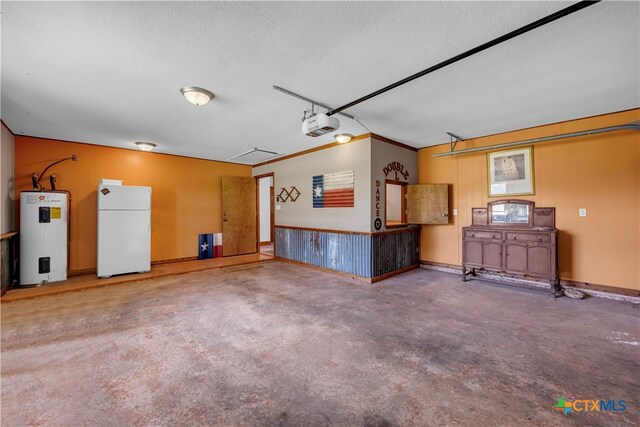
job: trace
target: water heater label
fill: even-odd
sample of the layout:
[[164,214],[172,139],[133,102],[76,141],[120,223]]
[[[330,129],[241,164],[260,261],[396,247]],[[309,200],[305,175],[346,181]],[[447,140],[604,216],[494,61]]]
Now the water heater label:
[[38,203],[38,197],[35,195],[27,195],[26,199],[26,203],[29,204],[34,204]]
[[51,207],[50,214],[50,218],[53,219],[61,219],[61,208],[59,207]]

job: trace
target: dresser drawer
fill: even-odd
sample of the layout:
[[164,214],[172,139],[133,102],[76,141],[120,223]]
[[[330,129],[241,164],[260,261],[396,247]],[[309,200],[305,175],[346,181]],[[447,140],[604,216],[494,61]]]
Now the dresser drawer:
[[538,242],[545,243],[551,243],[551,238],[550,234],[534,233],[523,233],[517,232],[519,233],[507,233],[506,241]]
[[502,238],[502,233],[498,231],[493,232],[489,231],[473,230],[466,230],[464,237],[468,239],[498,239],[498,240]]

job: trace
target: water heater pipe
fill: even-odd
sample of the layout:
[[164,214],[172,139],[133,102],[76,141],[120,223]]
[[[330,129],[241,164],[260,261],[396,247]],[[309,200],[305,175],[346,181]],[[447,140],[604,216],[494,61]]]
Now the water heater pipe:
[[52,163],[49,165],[39,174],[34,173],[32,176],[32,183],[34,188],[32,189],[37,190],[38,190],[38,188],[40,181],[48,169],[55,165],[67,160],[77,161],[77,157],[75,154],[70,157],[65,158]]

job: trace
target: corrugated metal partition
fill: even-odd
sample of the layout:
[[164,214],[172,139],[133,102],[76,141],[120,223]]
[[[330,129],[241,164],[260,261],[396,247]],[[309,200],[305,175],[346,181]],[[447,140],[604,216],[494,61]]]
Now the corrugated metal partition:
[[418,263],[417,247],[418,241],[418,229],[401,230],[397,232],[374,234],[350,232],[338,232],[276,226],[275,256],[367,278],[383,275]]
[[409,228],[397,232],[374,234],[372,246],[373,250],[373,277],[380,276],[386,274],[418,264],[418,249],[419,232],[418,228]]
[[279,257],[364,277],[372,277],[371,235],[358,233],[344,233],[293,228],[276,227],[275,255]]

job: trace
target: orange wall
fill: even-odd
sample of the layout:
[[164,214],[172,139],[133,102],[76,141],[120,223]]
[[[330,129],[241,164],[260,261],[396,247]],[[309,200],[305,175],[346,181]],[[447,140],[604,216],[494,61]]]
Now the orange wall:
[[[551,206],[556,208],[556,225],[559,230],[559,267],[562,279],[637,290],[640,289],[640,132],[624,131],[534,144],[535,195],[514,197],[533,201],[540,207]],[[449,183],[452,187],[450,206],[458,209],[458,217],[452,217],[453,224],[438,226],[422,226],[420,256],[421,260],[456,265],[461,265],[461,227],[471,225],[471,207],[484,207],[488,201],[500,198],[488,198],[486,152],[473,153],[435,159],[432,154],[450,150],[447,144],[419,150],[419,183]],[[476,147],[628,123],[640,120],[640,109],[627,111],[532,128],[479,138],[459,143],[455,149]],[[587,208],[588,217],[578,217],[578,208]]]
[[31,190],[31,175],[35,172],[39,173],[51,162],[76,154],[79,161],[67,161],[51,168],[41,182],[48,188],[48,174],[54,171],[58,176],[57,188],[72,191],[70,267],[72,271],[96,268],[97,187],[100,179],[105,178],[123,180],[125,185],[152,186],[152,237],[151,260],[156,261],[197,256],[197,238],[199,233],[221,232],[221,176],[226,175],[250,177],[252,172],[249,166],[99,146],[36,138],[15,136],[15,193],[19,203],[19,191]]

